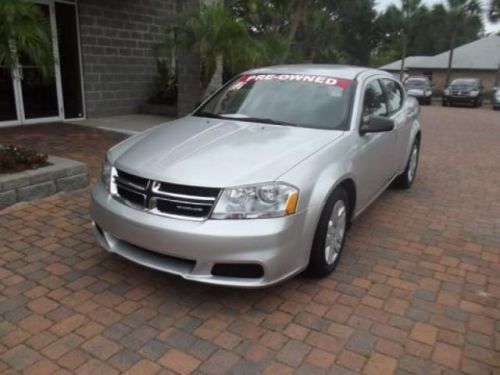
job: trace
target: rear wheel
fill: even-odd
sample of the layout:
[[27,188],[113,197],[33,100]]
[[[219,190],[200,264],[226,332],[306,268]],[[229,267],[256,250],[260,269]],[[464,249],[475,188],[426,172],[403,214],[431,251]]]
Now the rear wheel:
[[307,271],[311,275],[315,277],[323,277],[329,275],[336,267],[339,261],[345,241],[350,212],[349,202],[347,192],[342,188],[337,188],[332,194],[328,200],[323,210],[316,230]]
[[448,103],[446,99],[442,99],[442,106],[448,106]]
[[419,153],[419,148],[420,146],[418,138],[414,143],[409,157],[405,171],[400,175],[396,178],[395,183],[396,186],[401,188],[406,189],[410,188],[415,178],[418,165]]

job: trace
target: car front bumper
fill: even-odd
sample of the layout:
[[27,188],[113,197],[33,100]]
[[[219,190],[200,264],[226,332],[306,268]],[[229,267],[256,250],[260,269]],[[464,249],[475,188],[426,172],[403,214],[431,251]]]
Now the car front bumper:
[[478,99],[479,101],[479,97],[477,96],[471,97],[473,96],[447,96],[444,98],[447,102],[462,103],[475,103]]
[[[134,262],[153,269],[178,275],[186,279],[212,284],[252,288],[268,286],[277,283],[302,271],[307,265],[316,223],[312,218],[320,214],[314,209],[306,210],[287,217],[270,219],[190,221],[159,216],[130,207],[112,198],[99,182],[92,190],[90,212],[93,222],[93,231],[100,245],[108,251],[114,253]],[[260,265],[263,269],[263,276],[259,278],[218,276],[211,273],[215,264],[245,264]]]
[[422,95],[412,93],[408,93],[408,97],[409,96],[413,97],[419,100],[428,100],[432,99],[432,95],[426,95],[422,94]]

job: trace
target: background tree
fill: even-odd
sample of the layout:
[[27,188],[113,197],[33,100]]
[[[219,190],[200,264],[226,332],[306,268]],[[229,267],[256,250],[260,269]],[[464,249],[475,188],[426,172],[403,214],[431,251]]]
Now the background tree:
[[450,81],[453,60],[454,52],[456,45],[457,36],[459,35],[466,26],[467,20],[471,17],[478,17],[481,13],[481,7],[478,0],[448,0],[450,32],[449,37],[449,55],[446,79],[446,84],[448,85]]
[[[414,31],[412,37],[408,39],[406,56],[418,56],[422,55],[426,56],[435,55],[443,52],[449,50],[450,46],[451,24],[450,9],[443,4],[436,4],[431,9],[422,4],[414,19]],[[401,15],[399,8],[390,6],[385,11],[381,13],[377,20],[378,43],[375,48],[372,58],[372,65],[379,66],[395,60],[400,56],[401,46],[400,25],[402,21],[400,19]],[[461,45],[475,40],[482,36],[483,29],[483,25],[480,14],[467,14],[462,26],[455,37],[455,45]]]
[[170,51],[174,50],[179,52],[188,51],[195,51],[199,54],[201,69],[201,86],[204,97],[207,93],[207,89],[213,85],[213,81],[222,75],[223,64],[230,67],[239,64],[240,59],[251,59],[249,51],[251,43],[244,24],[241,20],[235,18],[222,3],[216,2],[212,4],[200,4],[199,8],[192,9],[188,14],[179,18],[179,24],[172,26],[167,34],[169,38],[156,50]]
[[498,22],[500,19],[500,0],[490,0],[489,4],[488,15],[489,20],[494,23]]
[[285,54],[283,60],[287,60],[289,52],[292,45],[294,43],[296,34],[299,27],[305,17],[307,1],[305,0],[294,0],[294,9],[293,16],[290,28],[287,39]]
[[51,76],[54,71],[52,45],[50,27],[49,21],[37,6],[33,2],[26,0],[0,0],[0,66],[11,72],[17,68],[22,56],[27,58],[30,62],[39,67],[42,73],[46,77]]
[[427,8],[423,7],[420,0],[401,0],[401,7],[399,8],[394,5],[390,6],[385,13],[385,18],[381,21],[384,25],[390,28],[390,32],[399,40],[400,58],[401,59],[400,74],[402,75],[405,68],[406,58],[408,54],[408,46],[413,43],[419,30],[417,27],[420,19],[424,18],[423,13],[427,13]]
[[350,64],[361,65],[369,65],[372,54],[377,44],[378,37],[376,25],[377,14],[374,0],[338,0],[334,1],[324,1],[328,5],[334,15],[334,21],[337,26],[337,35],[332,35],[333,46],[347,58],[345,62]]

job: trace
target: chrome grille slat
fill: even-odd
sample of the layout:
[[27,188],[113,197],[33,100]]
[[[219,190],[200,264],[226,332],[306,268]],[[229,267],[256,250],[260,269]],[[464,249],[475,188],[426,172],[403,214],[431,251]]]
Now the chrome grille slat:
[[144,192],[147,190],[147,186],[145,187],[140,186],[135,184],[134,183],[124,179],[124,178],[117,176],[115,176],[114,181],[115,179],[115,183],[116,183],[123,186],[124,187],[131,188]]
[[204,220],[208,218],[222,190],[218,188],[209,188],[174,184],[152,180],[133,175],[123,171],[117,170],[113,180],[116,187],[116,198],[132,207],[137,208],[159,215],[176,218],[195,220]]
[[166,198],[164,197],[159,197],[153,196],[155,197],[150,198],[155,201],[166,201],[174,203],[184,204],[188,205],[190,204],[200,206],[205,206],[209,207],[213,206],[213,203],[198,202],[183,200]]
[[216,197],[209,197],[191,196],[179,194],[160,192],[162,191],[152,191],[156,194],[160,196],[173,198],[174,199],[184,199],[188,200],[197,201],[214,202],[216,199]]

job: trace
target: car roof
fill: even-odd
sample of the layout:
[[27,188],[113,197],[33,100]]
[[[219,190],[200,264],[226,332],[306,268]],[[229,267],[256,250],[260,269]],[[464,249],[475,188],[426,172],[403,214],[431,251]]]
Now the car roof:
[[373,73],[384,74],[390,76],[387,72],[375,69],[363,67],[346,65],[326,64],[291,64],[289,65],[281,65],[264,67],[247,71],[243,74],[301,74],[322,75],[351,80],[355,79],[359,74],[373,72]]

